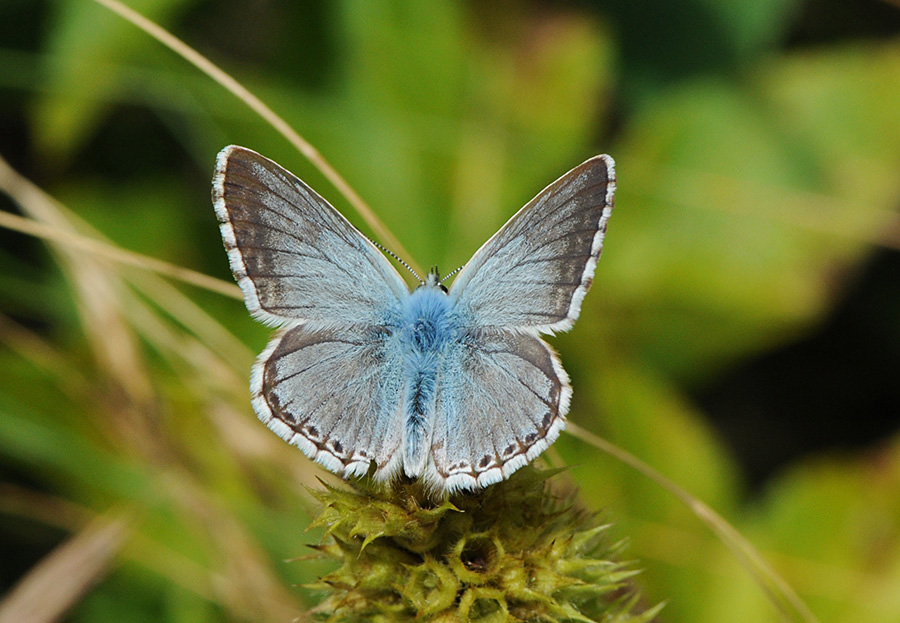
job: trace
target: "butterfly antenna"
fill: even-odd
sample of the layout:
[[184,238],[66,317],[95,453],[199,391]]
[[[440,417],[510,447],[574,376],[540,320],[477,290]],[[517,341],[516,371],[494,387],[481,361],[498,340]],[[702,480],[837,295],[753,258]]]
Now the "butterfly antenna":
[[462,265],[457,268],[442,278],[440,283],[443,284],[445,281],[459,272],[464,268],[464,265]]
[[377,242],[373,240],[372,243],[383,252],[391,257],[396,261],[407,269],[421,284],[425,283],[413,269],[405,261],[388,249],[383,246]]

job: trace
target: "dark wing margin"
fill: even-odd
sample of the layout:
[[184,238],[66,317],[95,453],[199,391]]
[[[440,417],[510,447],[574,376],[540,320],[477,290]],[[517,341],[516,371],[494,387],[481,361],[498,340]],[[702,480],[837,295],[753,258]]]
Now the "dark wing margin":
[[461,311],[468,313],[474,326],[533,331],[544,333],[569,330],[579,315],[582,301],[591,284],[614,203],[616,184],[614,160],[608,155],[598,155],[576,167],[548,186],[518,212],[490,239],[478,250],[456,278],[450,291]]
[[276,325],[301,320],[316,320],[349,324],[377,324],[385,310],[396,306],[410,292],[401,277],[380,251],[332,206],[299,179],[276,163],[249,149],[232,145],[219,152],[213,183],[213,203],[233,274],[242,290],[248,310],[261,321]]

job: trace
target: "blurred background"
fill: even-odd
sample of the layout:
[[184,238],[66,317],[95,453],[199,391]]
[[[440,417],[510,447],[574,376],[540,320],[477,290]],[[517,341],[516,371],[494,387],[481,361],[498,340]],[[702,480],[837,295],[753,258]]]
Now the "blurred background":
[[[706,0],[502,2],[131,0],[137,9],[231,72],[308,138],[366,200],[420,266],[440,265],[445,273],[463,263],[511,214],[554,178],[597,152],[616,158],[619,189],[603,257],[574,331],[552,338],[575,384],[571,420],[633,452],[717,509],[756,545],[823,622],[900,621],[900,47],[900,5],[892,1]],[[251,320],[240,300],[163,278],[71,244],[55,244],[0,228],[0,593],[17,595],[0,603],[0,621],[289,621],[316,601],[302,585],[330,569],[323,562],[297,561],[322,534],[304,531],[314,507],[306,488],[327,475],[257,422],[248,402],[247,370],[271,332]],[[318,171],[240,102],[162,45],[92,1],[5,0],[0,6],[0,199],[2,210],[231,281],[209,195],[215,154],[230,142],[252,147],[301,176],[367,233],[372,232]],[[776,621],[775,611],[734,555],[669,493],[583,442],[565,435],[549,453],[581,491],[582,503],[613,523],[643,572],[637,579],[648,604],[668,600],[660,621]]]

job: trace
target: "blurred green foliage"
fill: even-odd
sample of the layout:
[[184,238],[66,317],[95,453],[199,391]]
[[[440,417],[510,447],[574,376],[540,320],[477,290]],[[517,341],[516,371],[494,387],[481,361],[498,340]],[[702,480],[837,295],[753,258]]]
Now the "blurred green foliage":
[[[554,340],[576,385],[571,419],[637,454],[720,511],[754,542],[824,622],[900,621],[900,444],[889,438],[865,452],[808,456],[781,472],[756,496],[747,496],[741,470],[692,394],[735,365],[816,331],[875,249],[900,247],[897,208],[900,186],[900,31],[866,26],[812,45],[789,43],[807,5],[794,0],[751,2],[468,3],[398,0],[268,3],[135,0],[128,3],[231,71],[317,147],[372,206],[421,266],[458,267],[522,204],[558,175],[597,152],[616,158],[620,189],[605,252],[576,329]],[[312,500],[303,487],[328,476],[254,420],[246,388],[247,369],[268,335],[237,302],[72,250],[2,231],[0,351],[0,576],[6,589],[71,534],[83,534],[95,522],[129,516],[128,531],[107,558],[94,559],[99,582],[72,600],[71,621],[286,621],[315,603],[315,596],[295,587],[329,571],[319,563],[283,561],[304,554],[320,535],[306,532]],[[51,3],[7,2],[0,9],[2,155],[74,213],[34,198],[13,209],[63,228],[89,233],[81,218],[121,247],[230,279],[207,189],[216,151],[230,142],[250,146],[296,172],[365,231],[359,219],[316,170],[239,102],[157,42],[91,1],[61,0]],[[665,620],[703,622],[776,620],[771,605],[735,557],[674,499],[648,480],[577,440],[564,436],[548,455],[569,470],[588,508],[606,509],[646,571],[638,579],[652,604],[666,599]],[[883,339],[900,343],[895,317]]]

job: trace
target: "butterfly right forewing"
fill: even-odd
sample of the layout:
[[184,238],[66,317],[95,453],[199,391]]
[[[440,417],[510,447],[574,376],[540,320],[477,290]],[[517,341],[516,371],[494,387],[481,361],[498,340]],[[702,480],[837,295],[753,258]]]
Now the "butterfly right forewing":
[[613,158],[600,154],[572,169],[547,187],[518,212],[489,240],[479,249],[458,275],[449,293],[462,313],[468,313],[476,326],[515,330],[531,330],[542,333],[569,330],[578,316],[582,299],[590,287],[613,205],[616,182]]

